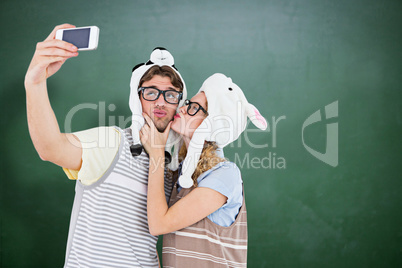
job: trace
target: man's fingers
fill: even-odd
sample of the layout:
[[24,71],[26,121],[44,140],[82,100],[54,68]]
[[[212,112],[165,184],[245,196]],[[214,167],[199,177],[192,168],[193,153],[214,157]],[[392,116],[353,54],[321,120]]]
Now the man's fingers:
[[78,49],[77,47],[72,44],[61,40],[53,39],[52,40],[48,40],[43,42],[39,42],[36,47],[37,50],[41,50],[49,48],[57,48],[65,50],[72,52],[76,52]]
[[42,68],[47,68],[50,64],[58,62],[64,63],[69,57],[63,57],[59,56],[61,57],[44,57],[44,58],[40,63],[38,66],[40,66]]
[[54,28],[53,30],[45,40],[50,40],[55,38],[56,32],[57,30],[61,29],[76,28],[76,26],[69,24],[66,23],[66,24],[59,25]]
[[37,55],[43,56],[58,57],[62,56],[63,57],[70,57],[77,56],[78,54],[78,52],[74,51],[76,52],[69,51],[62,49],[54,47],[52,47],[50,48],[42,49],[37,51]]

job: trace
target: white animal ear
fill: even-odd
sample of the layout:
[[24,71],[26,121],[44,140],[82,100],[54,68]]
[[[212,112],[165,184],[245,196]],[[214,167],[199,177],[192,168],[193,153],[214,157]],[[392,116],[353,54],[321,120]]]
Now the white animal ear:
[[267,127],[267,123],[264,117],[263,117],[255,106],[249,103],[247,107],[247,115],[255,126],[262,130],[265,130]]

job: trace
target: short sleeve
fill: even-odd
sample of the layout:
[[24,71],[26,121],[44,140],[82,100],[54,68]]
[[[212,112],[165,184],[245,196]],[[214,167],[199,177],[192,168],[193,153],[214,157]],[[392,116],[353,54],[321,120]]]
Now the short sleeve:
[[234,222],[243,202],[243,185],[239,168],[233,162],[224,162],[219,164],[215,167],[201,175],[198,181],[199,187],[206,187],[214,190],[224,195],[228,198],[227,202],[219,209],[207,216],[212,222],[221,226],[228,227]]
[[81,142],[82,150],[82,164],[80,170],[74,170],[63,168],[64,171],[69,179],[78,179],[83,185],[90,185],[98,180],[107,170],[110,166],[118,151],[120,143],[120,133],[115,127],[100,127],[73,133]]
[[240,192],[237,190],[242,188],[242,182],[239,169],[234,163],[230,162],[221,162],[218,166],[213,168],[208,173],[206,172],[204,176],[200,176],[200,179],[198,183],[198,187],[204,187],[212,189],[226,196],[228,199],[224,206],[233,203],[234,194],[235,196]]

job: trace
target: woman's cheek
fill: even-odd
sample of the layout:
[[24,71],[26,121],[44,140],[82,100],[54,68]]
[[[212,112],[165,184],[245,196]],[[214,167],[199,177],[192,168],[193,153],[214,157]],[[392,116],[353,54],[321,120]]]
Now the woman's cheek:
[[175,131],[175,132],[183,135],[184,134],[184,130],[182,122],[183,121],[182,118],[175,118],[171,126],[172,130]]

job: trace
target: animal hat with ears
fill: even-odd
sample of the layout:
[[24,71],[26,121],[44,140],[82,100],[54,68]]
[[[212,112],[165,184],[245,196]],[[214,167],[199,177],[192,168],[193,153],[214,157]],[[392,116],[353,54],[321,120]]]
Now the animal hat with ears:
[[199,92],[204,92],[206,96],[208,104],[208,115],[195,131],[190,142],[186,157],[183,163],[182,170],[182,174],[179,178],[179,183],[181,187],[188,188],[193,185],[193,181],[191,177],[195,170],[201,154],[205,141],[211,141],[216,142],[217,146],[221,148],[236,140],[245,129],[247,124],[247,116],[254,125],[262,130],[267,129],[267,122],[259,112],[256,107],[249,103],[241,89],[228,77],[220,73],[216,73],[205,80]]
[[[132,114],[132,119],[131,130],[134,144],[130,148],[133,155],[134,156],[141,154],[142,150],[142,146],[140,141],[139,132],[145,122],[142,113],[142,106],[139,97],[139,84],[141,79],[145,72],[155,65],[162,66],[169,66],[178,74],[183,84],[182,98],[179,103],[178,108],[182,106],[187,96],[187,92],[185,82],[174,65],[174,59],[170,52],[164,48],[158,47],[153,50],[150,56],[150,59],[145,63],[138,64],[133,68],[130,86],[130,93],[129,104]],[[171,130],[170,130],[165,150],[165,155],[171,155],[171,161],[167,166],[172,170],[177,170],[178,166],[178,153],[181,141],[180,135]]]

